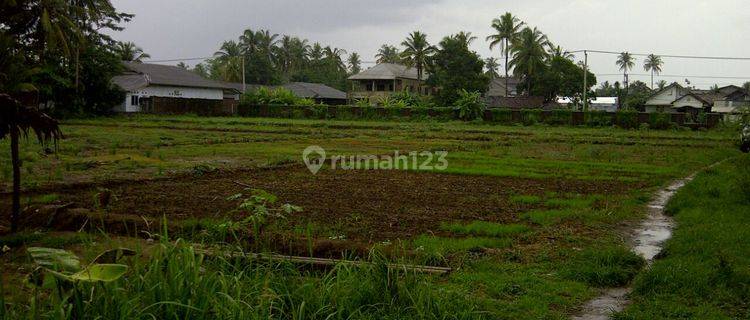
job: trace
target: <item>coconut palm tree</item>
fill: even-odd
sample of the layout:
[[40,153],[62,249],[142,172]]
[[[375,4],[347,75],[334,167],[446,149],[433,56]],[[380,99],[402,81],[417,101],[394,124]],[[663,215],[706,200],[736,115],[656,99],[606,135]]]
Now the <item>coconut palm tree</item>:
[[225,41],[222,45],[219,51],[214,53],[215,59],[219,62],[220,70],[220,76],[223,81],[232,82],[238,82],[242,80],[242,59],[243,49],[236,41]]
[[490,46],[491,51],[495,47],[499,47],[501,52],[505,57],[505,65],[506,97],[508,94],[508,83],[509,61],[510,45],[517,39],[519,32],[524,24],[517,18],[513,16],[510,12],[507,12],[499,18],[494,19],[491,26],[495,29],[496,33],[487,37],[486,40],[490,42]]
[[34,132],[40,143],[44,144],[51,141],[56,142],[62,135],[57,121],[35,109],[22,106],[18,101],[5,94],[0,94],[0,140],[10,138],[11,153],[13,176],[13,187],[11,221],[11,232],[17,232],[20,214],[21,162],[19,158],[19,141],[22,136],[28,136],[29,128]]
[[117,53],[121,60],[125,61],[141,63],[143,59],[147,59],[150,58],[150,55],[146,53],[139,47],[132,42],[119,42],[115,48],[116,53]]
[[629,87],[628,82],[628,71],[634,67],[635,58],[628,52],[622,52],[618,57],[616,64],[620,69],[623,73],[624,77],[624,82],[623,82],[625,90],[628,90]]
[[417,83],[417,90],[421,95],[421,80],[423,80],[423,70],[430,56],[436,52],[436,48],[430,45],[427,39],[427,35],[419,31],[414,31],[408,36],[406,40],[402,42],[402,46],[406,48],[401,54],[401,58],[406,65],[410,67],[415,67],[417,72],[417,76],[419,80]]
[[549,56],[548,52],[544,49],[548,46],[548,37],[536,28],[531,29],[527,26],[519,35],[515,42],[513,43],[510,51],[512,55],[509,65],[514,68],[514,75],[521,78],[525,82],[527,94],[531,94],[532,85],[535,77],[540,70],[545,67],[545,62]]
[[337,48],[333,48],[327,45],[323,50],[325,60],[337,69],[341,71],[346,71],[346,65],[342,56],[346,54],[346,50]]
[[553,57],[560,57],[565,59],[572,60],[574,57],[574,55],[568,52],[563,50],[560,45],[553,45],[551,42],[548,46],[550,56]]
[[356,52],[352,52],[348,58],[348,63],[351,74],[357,74],[361,72],[361,60],[359,54]]
[[662,70],[663,62],[660,56],[653,54],[649,54],[644,63],[644,69],[651,72],[651,89],[654,90],[654,74],[659,75]]
[[322,48],[321,44],[316,42],[312,46],[309,53],[309,59],[314,62],[318,62],[322,60],[324,55],[323,50],[323,46]]
[[477,39],[477,37],[472,35],[472,34],[473,33],[469,32],[460,31],[460,32],[452,36],[455,39],[459,41],[465,45],[467,48],[470,44]]
[[667,82],[664,80],[659,80],[656,84],[659,90],[663,90],[667,85]]
[[377,63],[400,63],[400,53],[398,49],[394,46],[383,44],[378,51],[375,57]]
[[487,75],[492,79],[497,78],[499,77],[498,70],[500,66],[498,61],[497,58],[491,57],[489,57],[484,60],[486,72],[484,73]]

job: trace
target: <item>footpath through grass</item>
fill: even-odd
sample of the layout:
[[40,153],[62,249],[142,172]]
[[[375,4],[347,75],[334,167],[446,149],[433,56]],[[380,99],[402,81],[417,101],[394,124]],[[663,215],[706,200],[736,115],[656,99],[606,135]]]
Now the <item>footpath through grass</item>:
[[667,212],[675,217],[677,228],[672,239],[667,244],[663,257],[657,260],[649,271],[637,277],[634,284],[633,303],[625,312],[617,315],[616,319],[746,319],[750,318],[750,198],[750,157],[745,156],[731,160],[698,175],[695,180],[683,188],[668,205]]

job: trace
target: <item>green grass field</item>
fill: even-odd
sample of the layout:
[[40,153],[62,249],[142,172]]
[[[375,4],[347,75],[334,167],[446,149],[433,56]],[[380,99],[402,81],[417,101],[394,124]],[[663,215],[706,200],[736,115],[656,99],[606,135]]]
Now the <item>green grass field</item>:
[[[746,315],[744,306],[721,307],[721,301],[690,300],[699,306],[669,311],[648,302],[654,290],[667,290],[658,298],[677,306],[679,290],[658,282],[673,267],[656,264],[650,272],[640,274],[644,262],[627,249],[624,234],[645,215],[645,207],[655,190],[720,160],[739,157],[732,131],[636,130],[534,126],[504,126],[458,122],[388,122],[138,116],[64,121],[65,140],[59,142],[57,154],[46,154],[32,141],[22,143],[24,205],[33,209],[69,203],[96,216],[84,228],[72,222],[29,227],[20,234],[0,238],[9,250],[2,256],[4,317],[10,319],[40,318],[121,319],[145,318],[330,319],[566,319],[604,288],[625,285],[635,278],[636,304],[618,317],[641,318],[645,315]],[[23,282],[33,265],[24,251],[28,245],[70,249],[88,262],[104,249],[125,246],[140,252],[123,278],[107,284],[77,284],[74,291],[38,289]],[[315,177],[302,167],[302,151],[309,145],[321,145],[329,155],[385,154],[447,150],[448,169],[440,173],[410,168],[409,172],[341,171],[327,166]],[[330,256],[344,251],[344,257],[374,262],[366,267],[339,266],[324,270],[241,259],[215,259],[196,254],[189,243],[199,243],[219,248]],[[237,181],[275,193],[279,204],[288,202],[303,207],[304,212],[249,225],[232,195],[245,192]],[[454,271],[444,276],[387,270],[385,262],[447,266]],[[8,152],[0,154],[3,208],[9,208],[10,171]],[[91,200],[104,187],[117,198],[111,206],[102,209]],[[680,207],[695,207],[684,191],[671,206],[682,224]],[[727,250],[724,254],[730,266],[746,266],[740,251]],[[148,234],[117,226],[127,223],[149,225]],[[692,252],[676,244],[669,246],[666,264],[673,254]],[[718,198],[726,194],[720,186],[706,191]],[[727,165],[710,170],[717,176],[731,171]],[[685,225],[697,218],[686,212]],[[696,226],[696,233],[717,231]],[[736,291],[721,291],[731,297]],[[7,140],[0,147],[7,151]]]

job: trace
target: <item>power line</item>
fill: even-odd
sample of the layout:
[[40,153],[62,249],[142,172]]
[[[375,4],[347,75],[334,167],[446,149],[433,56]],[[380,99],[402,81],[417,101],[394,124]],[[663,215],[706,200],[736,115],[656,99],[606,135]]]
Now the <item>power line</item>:
[[[661,57],[671,58],[690,59],[720,60],[750,60],[750,57],[733,57],[711,56],[702,56],[680,55],[672,55],[654,54]],[[618,55],[623,52],[606,51],[600,50],[577,50],[575,51],[568,51],[568,53],[581,53],[585,52],[592,53],[611,54]],[[648,56],[651,54],[639,53],[630,53],[631,55],[636,56]]]
[[[691,78],[714,79],[729,79],[746,80],[746,79],[750,80],[750,76],[748,77],[744,77],[722,76],[711,76],[689,75],[674,75],[658,74],[654,74],[655,77],[681,78]],[[594,74],[600,76],[623,76],[623,73],[614,73],[610,74]],[[651,74],[637,73],[628,73],[628,75],[639,76],[651,76]]]

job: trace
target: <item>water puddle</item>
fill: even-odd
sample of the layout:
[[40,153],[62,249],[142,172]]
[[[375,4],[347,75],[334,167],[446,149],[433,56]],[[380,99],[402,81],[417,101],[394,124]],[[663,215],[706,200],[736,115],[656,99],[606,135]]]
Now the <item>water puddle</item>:
[[[671,237],[674,223],[670,216],[664,215],[664,209],[667,203],[681,187],[693,179],[694,175],[687,178],[676,181],[667,187],[658,191],[653,199],[648,205],[648,216],[633,232],[631,239],[631,249],[646,260],[647,265],[651,265],[655,257],[661,252],[666,241]],[[608,289],[598,297],[588,302],[580,315],[571,318],[577,320],[604,320],[609,319],[611,314],[622,311],[629,302],[628,295],[632,289],[628,287]]]

